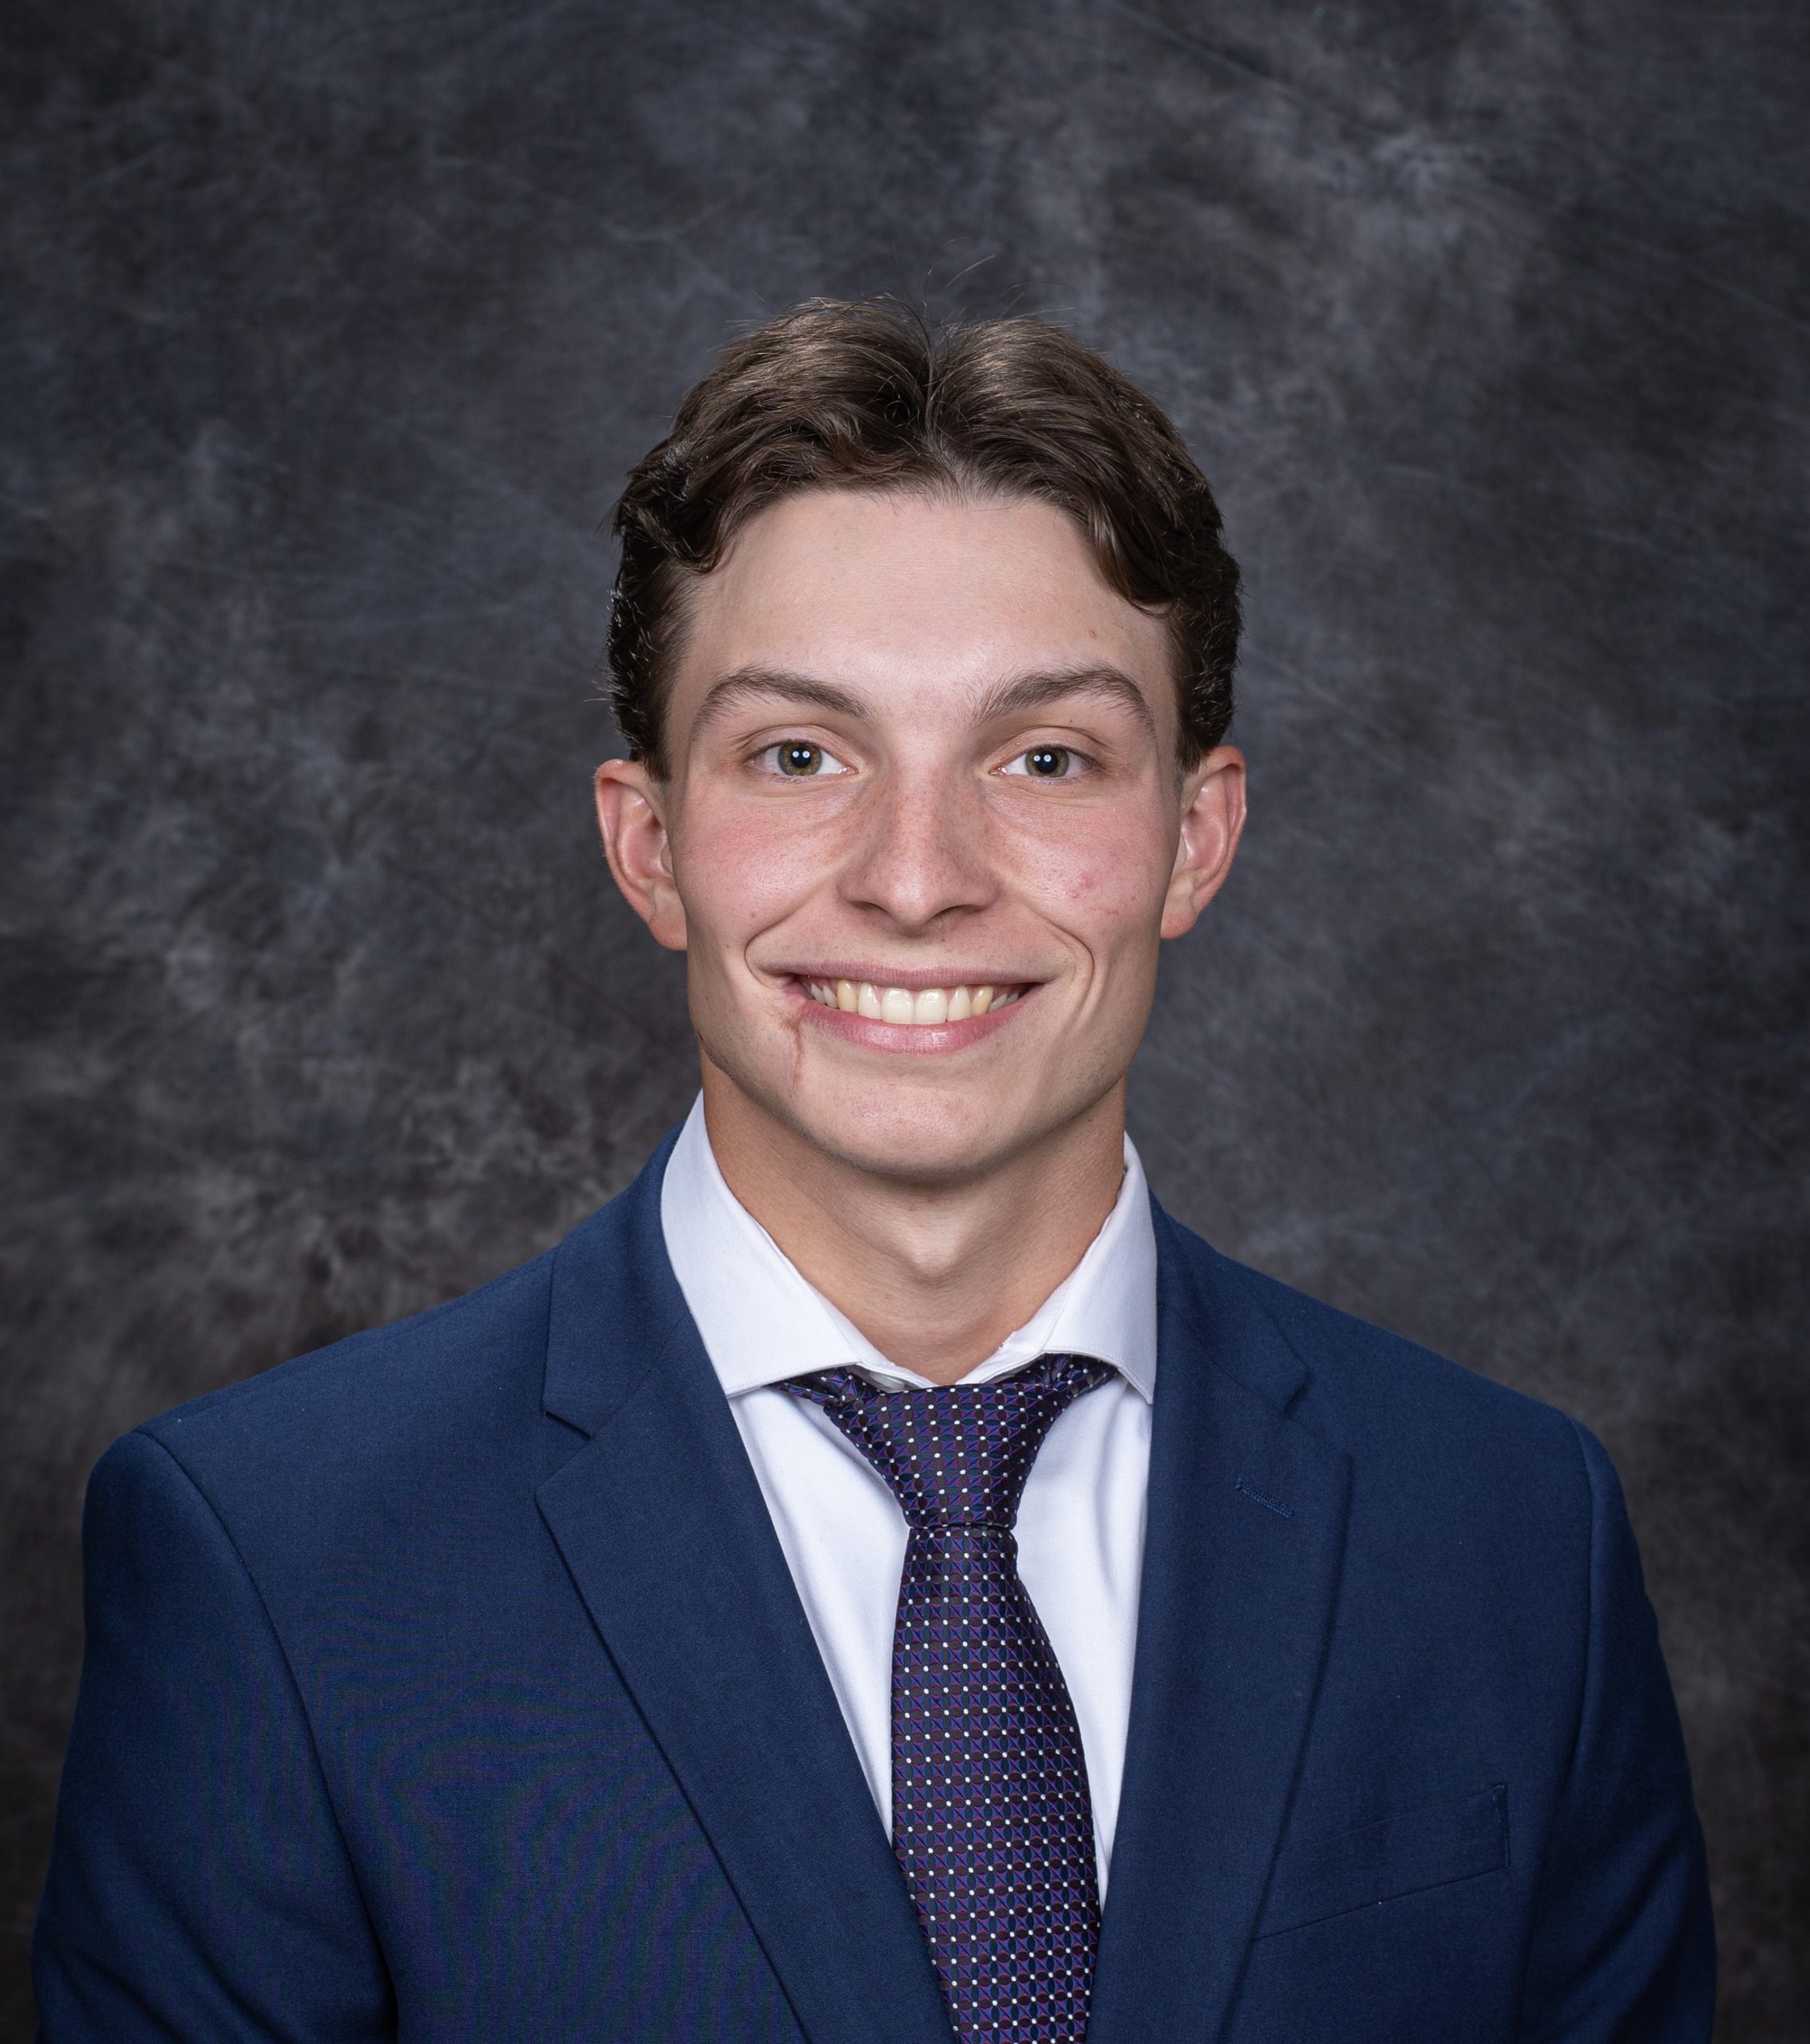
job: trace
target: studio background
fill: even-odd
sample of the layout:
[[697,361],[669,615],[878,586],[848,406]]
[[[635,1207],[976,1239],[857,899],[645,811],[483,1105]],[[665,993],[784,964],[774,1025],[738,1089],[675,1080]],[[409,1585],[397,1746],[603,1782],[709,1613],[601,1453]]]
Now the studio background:
[[24,1960],[81,1648],[77,1519],[85,1473],[108,1441],[150,1413],[358,1328],[438,1301],[538,1251],[627,1182],[694,1088],[680,975],[612,893],[592,834],[587,776],[612,738],[596,689],[611,558],[599,530],[625,467],[664,432],[678,394],[734,328],[809,294],[898,291],[946,314],[1038,311],[1099,343],[1171,410],[1219,491],[1249,594],[1238,737],[1251,758],[1254,818],[1238,873],[1200,933],[1173,952],[1134,1091],[1134,1129],[1160,1197],[1225,1250],[1579,1415],[1622,1470],[1689,1734],[1715,1874],[1728,2044],[1800,2044],[1810,2030],[1810,1678],[1805,1373],[1807,890],[1805,529],[1810,525],[1810,14],[1796,0],[1713,6],[1521,0],[858,5],[857,0],[283,6],[216,0],[15,0],[6,68],[4,874],[6,1340],[2,2034],[30,2034]]

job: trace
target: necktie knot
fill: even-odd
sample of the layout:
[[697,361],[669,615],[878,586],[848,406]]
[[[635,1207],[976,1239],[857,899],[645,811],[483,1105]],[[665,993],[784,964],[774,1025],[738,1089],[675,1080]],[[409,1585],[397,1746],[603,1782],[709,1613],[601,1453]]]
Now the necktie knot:
[[1110,1366],[1089,1357],[1052,1353],[1009,1376],[985,1382],[885,1393],[857,1371],[836,1369],[789,1380],[784,1386],[792,1395],[818,1404],[886,1482],[913,1531],[968,1525],[1011,1531],[1030,1468],[1052,1425],[1067,1406],[1111,1375]]

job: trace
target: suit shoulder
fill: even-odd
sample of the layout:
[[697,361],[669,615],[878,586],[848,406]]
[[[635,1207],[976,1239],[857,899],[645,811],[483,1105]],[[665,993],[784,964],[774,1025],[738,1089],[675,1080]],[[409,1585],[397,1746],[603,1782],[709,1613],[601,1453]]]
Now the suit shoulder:
[[1289,1416],[1349,1457],[1355,1508],[1368,1526],[1394,1529],[1389,1536],[1456,1566],[1459,1554],[1513,1555],[1515,1567],[1577,1572],[1587,1567],[1600,1505],[1618,1491],[1606,1454],[1581,1424],[1558,1408],[1486,1377],[1419,1345],[1313,1298],[1247,1266],[1230,1266],[1228,1277],[1269,1321],[1303,1365],[1301,1385]]
[[1225,1257],[1189,1230],[1176,1227],[1177,1242],[1222,1316],[1228,1309],[1272,1330],[1297,1366],[1289,1399],[1290,1415],[1359,1456],[1413,1458],[1422,1468],[1542,1468],[1568,1487],[1587,1486],[1586,1460],[1600,1448],[1578,1423],[1557,1408],[1496,1381],[1406,1338],[1313,1297],[1264,1273]]
[[517,1388],[538,1400],[554,1255],[551,1250],[465,1294],[394,1322],[360,1332],[169,1410],[145,1422],[141,1430],[186,1464],[192,1455],[275,1437],[323,1445],[323,1439],[392,1432],[399,1423],[432,1425],[435,1414],[455,1424]]
[[1543,1435],[1570,1436],[1574,1423],[1558,1408],[1392,1332],[1325,1303],[1250,1266],[1234,1266],[1238,1278],[1282,1328],[1285,1337],[1311,1361],[1350,1381],[1364,1398],[1417,1404],[1430,1399],[1442,1408],[1468,1408],[1500,1425],[1532,1428]]

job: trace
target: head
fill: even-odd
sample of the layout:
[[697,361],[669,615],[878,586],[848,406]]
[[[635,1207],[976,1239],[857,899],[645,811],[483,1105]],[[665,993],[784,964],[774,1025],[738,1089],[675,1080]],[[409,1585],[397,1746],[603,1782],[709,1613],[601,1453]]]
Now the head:
[[614,875],[660,943],[683,952],[707,1087],[823,1155],[866,1171],[930,1183],[982,1174],[1122,1103],[1124,1077],[1148,1017],[1161,943],[1189,929],[1229,868],[1243,818],[1242,762],[1225,743],[1238,628],[1236,576],[1210,491],[1170,422],[1094,351],[1054,327],[1017,318],[937,331],[888,303],[813,303],[739,341],[684,399],[671,436],[632,471],[615,519],[623,550],[609,636],[614,703],[630,754],[599,769],[598,808]]

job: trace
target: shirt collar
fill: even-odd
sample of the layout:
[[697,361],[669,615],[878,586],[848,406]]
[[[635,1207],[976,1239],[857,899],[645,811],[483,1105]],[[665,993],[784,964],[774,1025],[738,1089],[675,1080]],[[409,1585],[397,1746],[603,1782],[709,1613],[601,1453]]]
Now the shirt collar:
[[[833,1368],[859,1367],[888,1388],[929,1388],[929,1380],[889,1361],[797,1269],[729,1189],[711,1149],[699,1095],[669,1158],[661,1190],[662,1227],[670,1262],[725,1393],[732,1398],[792,1377]],[[1111,1365],[1147,1400],[1154,1399],[1156,1367],[1156,1248],[1147,1185],[1135,1148],[1126,1138],[1124,1175],[1115,1206],[1077,1266],[1032,1317],[964,1381],[980,1383],[1006,1373],[1046,1353],[1083,1354]]]

